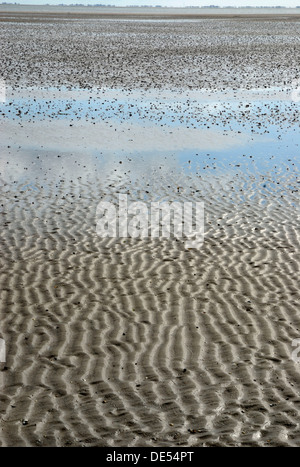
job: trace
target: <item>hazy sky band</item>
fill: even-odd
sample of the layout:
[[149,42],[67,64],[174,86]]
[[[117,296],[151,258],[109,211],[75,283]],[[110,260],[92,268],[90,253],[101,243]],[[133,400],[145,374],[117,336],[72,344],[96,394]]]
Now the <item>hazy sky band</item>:
[[[63,3],[65,4],[78,3],[86,5],[99,4],[121,6],[126,6],[131,5],[138,6],[142,5],[153,6],[158,5],[172,7],[201,6],[211,5],[211,4],[222,7],[227,6],[249,6],[256,7],[268,6],[266,7],[275,6],[293,7],[300,6],[300,0],[210,0],[153,0],[79,0],[17,0],[17,3],[24,4],[59,4]],[[13,3],[15,2],[7,0],[7,3]]]

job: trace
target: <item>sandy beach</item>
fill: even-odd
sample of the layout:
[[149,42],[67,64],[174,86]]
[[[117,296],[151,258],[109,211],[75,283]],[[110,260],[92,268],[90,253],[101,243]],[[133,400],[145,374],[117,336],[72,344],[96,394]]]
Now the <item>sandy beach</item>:
[[[6,94],[0,106],[0,243],[0,338],[6,342],[6,359],[0,372],[0,446],[62,446],[137,447],[192,446],[300,446],[300,362],[294,357],[300,335],[299,284],[299,185],[299,102],[291,97],[295,80],[300,77],[300,20],[285,14],[254,17],[165,17],[121,18],[117,12],[110,20],[100,15],[96,20],[85,13],[7,11],[0,9],[1,68]],[[97,234],[97,205],[103,200],[117,206],[119,194],[127,194],[129,203],[140,201],[150,209],[151,202],[205,202],[205,238],[201,248],[187,248],[183,237],[103,238]]]

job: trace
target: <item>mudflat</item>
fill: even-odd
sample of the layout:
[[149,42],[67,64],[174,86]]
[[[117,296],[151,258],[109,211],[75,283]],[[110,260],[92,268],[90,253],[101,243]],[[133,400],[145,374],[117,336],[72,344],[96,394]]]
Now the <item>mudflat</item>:
[[[0,130],[0,243],[0,338],[6,342],[6,359],[0,372],[0,446],[300,446],[299,393],[300,380],[298,350],[300,334],[299,293],[299,103],[297,96],[300,56],[299,24],[294,16],[224,17],[163,17],[107,18],[81,13],[0,12],[2,96]],[[150,213],[153,203],[204,203],[204,243],[190,248],[184,237],[173,235],[99,236],[99,203],[106,202],[120,215],[120,195],[126,198],[129,206],[137,202]]]

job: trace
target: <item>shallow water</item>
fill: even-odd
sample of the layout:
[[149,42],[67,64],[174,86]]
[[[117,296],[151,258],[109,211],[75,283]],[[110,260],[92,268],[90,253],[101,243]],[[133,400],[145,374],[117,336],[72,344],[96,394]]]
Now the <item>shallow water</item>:
[[[27,124],[33,124],[38,133],[41,123],[61,122],[70,126],[83,122],[87,125],[81,134],[76,133],[70,146],[64,148],[64,139],[70,130],[63,126],[61,132],[61,147],[51,147],[51,137],[46,132],[39,136],[39,142],[33,137],[27,136],[26,145],[18,139],[18,135],[13,136],[11,144],[2,147],[0,164],[2,179],[7,180],[12,178],[21,182],[25,186],[37,186],[38,180],[47,174],[47,181],[63,179],[101,177],[104,185],[112,180],[124,183],[129,179],[136,182],[142,177],[151,186],[159,178],[165,182],[170,174],[179,180],[183,177],[218,177],[231,174],[249,178],[255,176],[266,195],[282,191],[282,181],[288,179],[285,190],[298,190],[298,183],[300,134],[299,129],[299,104],[288,100],[272,100],[269,95],[257,92],[250,97],[240,94],[220,100],[220,93],[214,97],[213,93],[193,95],[143,93],[137,94],[115,90],[91,92],[74,89],[70,92],[64,90],[50,90],[44,95],[30,93],[24,97],[13,93],[0,106],[2,121],[19,123],[20,128]],[[122,141],[114,149],[111,140],[94,144],[88,141],[92,126],[105,122],[107,130],[113,126],[115,140],[120,139],[126,125],[138,132],[142,127],[150,137],[136,147],[132,137],[132,148],[122,147]],[[179,129],[185,131],[206,130],[210,136],[204,143],[200,140],[180,136],[174,145],[173,132]],[[164,135],[164,147],[160,149],[156,147],[153,135]],[[215,143],[221,137],[231,137],[229,145]]]

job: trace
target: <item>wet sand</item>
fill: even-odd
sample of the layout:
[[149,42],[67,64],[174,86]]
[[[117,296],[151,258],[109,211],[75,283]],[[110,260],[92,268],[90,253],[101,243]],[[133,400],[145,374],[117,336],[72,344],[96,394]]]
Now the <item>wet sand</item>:
[[[164,22],[86,21],[30,25],[18,19],[0,28],[5,42],[1,72],[8,84],[6,103],[1,105],[0,182],[1,255],[0,292],[0,335],[7,344],[7,361],[0,375],[0,446],[300,446],[299,414],[300,365],[292,357],[294,339],[300,338],[299,289],[299,103],[290,101],[291,82],[299,71],[296,46],[300,26],[292,21],[216,20],[210,23]],[[96,232],[96,209],[101,199],[117,203],[119,193],[127,193],[130,201],[205,201],[205,241],[200,249],[188,249],[182,238],[100,238]]]
[[[299,78],[300,49],[299,44],[299,22],[293,20],[294,15],[284,19],[278,19],[276,15],[270,20],[258,20],[254,18],[201,20],[195,21],[142,21],[98,19],[94,20],[82,18],[72,21],[62,15],[60,20],[49,20],[46,14],[46,22],[33,22],[29,24],[13,14],[8,22],[3,22],[0,29],[1,51],[1,75],[11,85],[35,86],[39,85],[54,86],[103,87],[133,89],[173,88],[184,89],[210,89],[269,88],[288,85],[295,79]],[[12,24],[13,17],[17,20],[16,25]]]
[[230,13],[220,13],[216,14],[204,13],[190,13],[162,13],[158,12],[144,13],[125,11],[118,12],[118,13],[110,11],[106,12],[77,12],[72,10],[64,13],[58,12],[34,12],[34,18],[32,12],[22,11],[23,12],[4,11],[0,11],[0,22],[29,22],[29,23],[70,20],[101,20],[105,19],[118,20],[166,20],[170,21],[175,20],[206,20],[219,19],[252,21],[254,19],[257,21],[281,21],[298,22],[300,18],[300,14],[291,13],[284,11],[275,15],[274,13],[259,13],[255,12],[248,14],[242,13],[238,11],[234,14]]

